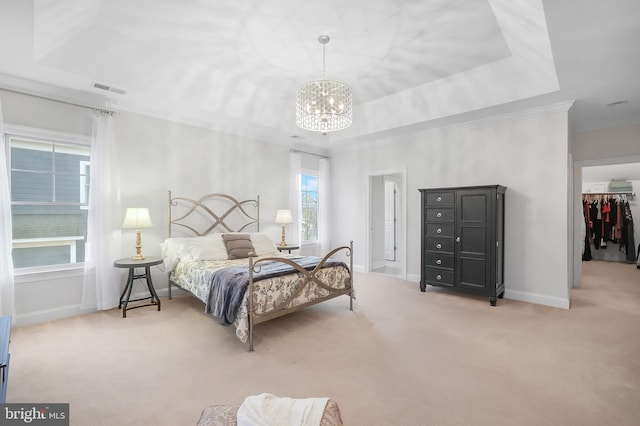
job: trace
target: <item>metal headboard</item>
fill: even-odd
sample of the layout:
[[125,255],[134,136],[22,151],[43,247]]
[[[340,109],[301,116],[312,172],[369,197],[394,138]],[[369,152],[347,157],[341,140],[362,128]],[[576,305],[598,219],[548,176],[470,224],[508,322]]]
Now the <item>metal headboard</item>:
[[[182,197],[172,197],[172,192],[168,190],[168,236],[171,237],[173,227],[179,227],[183,230],[187,230],[195,236],[201,236],[216,232],[241,232],[255,224],[256,231],[259,231],[259,196],[254,200],[239,201],[230,195],[218,193],[208,194],[196,200]],[[174,209],[181,208],[177,218],[173,217]],[[204,230],[197,230],[198,225],[202,226]],[[230,223],[232,219],[236,219],[234,223]]]

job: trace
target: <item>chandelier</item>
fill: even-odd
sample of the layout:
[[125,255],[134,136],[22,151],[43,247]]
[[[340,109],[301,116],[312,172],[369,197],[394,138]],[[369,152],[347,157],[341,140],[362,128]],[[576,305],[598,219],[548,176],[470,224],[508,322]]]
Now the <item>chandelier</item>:
[[308,82],[301,85],[296,92],[296,123],[300,128],[325,134],[328,132],[341,130],[349,127],[352,123],[352,92],[350,87],[340,82],[325,79],[325,48],[330,39],[328,35],[319,35],[318,40],[323,46],[323,79]]

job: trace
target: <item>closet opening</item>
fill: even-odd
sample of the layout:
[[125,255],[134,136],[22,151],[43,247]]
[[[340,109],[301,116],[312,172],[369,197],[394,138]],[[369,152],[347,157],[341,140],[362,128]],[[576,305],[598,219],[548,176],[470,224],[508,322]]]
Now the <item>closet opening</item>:
[[638,256],[638,245],[640,241],[640,205],[636,192],[640,190],[640,163],[623,164],[586,167],[582,168],[582,232],[584,240],[582,244],[582,261],[602,261],[637,264]]

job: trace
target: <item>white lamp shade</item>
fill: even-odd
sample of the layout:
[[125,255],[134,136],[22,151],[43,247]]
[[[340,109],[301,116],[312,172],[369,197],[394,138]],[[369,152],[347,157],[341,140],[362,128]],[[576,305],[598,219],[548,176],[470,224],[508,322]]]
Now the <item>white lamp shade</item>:
[[153,226],[150,217],[148,208],[127,208],[124,221],[123,220],[122,228],[128,228],[135,229],[148,228]]
[[293,219],[291,210],[277,210],[277,214],[276,217],[275,222],[279,224],[289,224],[293,223]]

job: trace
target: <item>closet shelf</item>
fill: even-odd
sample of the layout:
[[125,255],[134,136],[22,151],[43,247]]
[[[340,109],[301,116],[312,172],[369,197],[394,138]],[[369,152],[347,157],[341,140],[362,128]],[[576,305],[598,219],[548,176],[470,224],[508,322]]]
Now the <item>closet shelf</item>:
[[583,196],[588,195],[626,195],[630,196],[635,197],[635,192],[627,191],[624,191],[620,192],[594,192],[582,193]]

